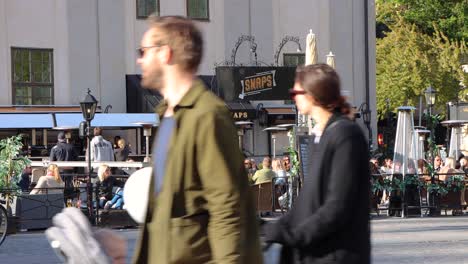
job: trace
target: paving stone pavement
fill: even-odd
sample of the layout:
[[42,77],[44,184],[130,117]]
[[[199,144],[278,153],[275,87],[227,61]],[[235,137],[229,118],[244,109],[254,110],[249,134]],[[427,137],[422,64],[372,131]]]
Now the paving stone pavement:
[[442,217],[420,218],[382,218],[373,220],[371,225],[372,251],[372,263],[384,264],[407,263],[415,264],[416,263],[451,263],[455,264],[462,263],[468,263],[468,216],[440,216]]
[[[419,263],[451,263],[455,264],[462,263],[468,263],[468,216],[451,217],[411,218],[396,218],[378,217],[371,220],[372,240],[372,263],[380,264]],[[49,246],[43,232],[26,232],[8,236],[5,241],[0,247],[0,264],[21,263],[61,263]],[[127,261],[129,264],[138,234],[136,228],[126,230],[115,230],[126,237],[129,245]]]

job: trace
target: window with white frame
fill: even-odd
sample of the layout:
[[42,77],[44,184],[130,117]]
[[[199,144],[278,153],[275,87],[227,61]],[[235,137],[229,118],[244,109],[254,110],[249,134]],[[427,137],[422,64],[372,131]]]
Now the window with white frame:
[[137,18],[140,19],[144,19],[148,17],[150,15],[154,13],[157,16],[161,15],[160,14],[160,9],[159,0],[136,0]]
[[18,105],[52,105],[54,101],[53,58],[53,49],[20,48],[12,47],[11,52],[12,65],[11,70],[12,74],[13,104]]
[[200,20],[209,20],[209,0],[188,0],[186,1],[187,9],[187,17],[191,19]]

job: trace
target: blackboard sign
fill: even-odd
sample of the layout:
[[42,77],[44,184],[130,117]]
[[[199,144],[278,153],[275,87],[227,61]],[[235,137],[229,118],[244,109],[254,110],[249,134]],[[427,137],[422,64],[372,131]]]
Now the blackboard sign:
[[308,160],[311,153],[310,152],[310,146],[312,143],[313,137],[312,137],[308,135],[300,135],[302,136],[297,136],[297,141],[299,153],[299,159],[301,167],[300,167],[302,178],[303,179],[307,178],[307,174],[310,172],[310,168],[308,168]]

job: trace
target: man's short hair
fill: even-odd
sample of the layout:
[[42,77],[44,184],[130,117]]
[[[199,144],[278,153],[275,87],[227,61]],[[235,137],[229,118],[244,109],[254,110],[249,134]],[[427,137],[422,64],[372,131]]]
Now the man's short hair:
[[63,132],[59,132],[58,136],[57,137],[58,141],[65,141],[66,140],[65,133]]
[[168,45],[172,52],[172,59],[173,63],[180,66],[183,71],[196,72],[200,64],[203,54],[203,43],[202,34],[191,20],[180,16],[164,16],[160,17],[152,15],[148,18],[151,29],[155,29],[157,30],[152,37],[154,45]]
[[100,127],[95,127],[93,131],[94,135],[95,136],[102,135],[102,130],[104,130]]

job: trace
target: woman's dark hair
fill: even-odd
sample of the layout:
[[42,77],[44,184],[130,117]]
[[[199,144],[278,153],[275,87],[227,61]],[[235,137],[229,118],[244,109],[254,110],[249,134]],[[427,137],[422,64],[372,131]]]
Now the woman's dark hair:
[[326,64],[319,63],[305,66],[299,66],[296,70],[295,82],[299,83],[307,93],[313,96],[318,105],[326,109],[331,112],[337,111],[343,114],[349,114],[351,109],[350,105],[347,103],[345,98],[341,95],[340,86],[340,80],[338,74],[333,68]]

